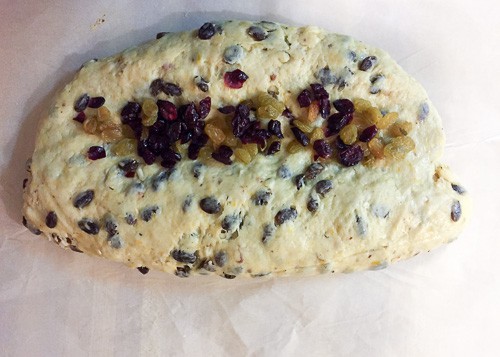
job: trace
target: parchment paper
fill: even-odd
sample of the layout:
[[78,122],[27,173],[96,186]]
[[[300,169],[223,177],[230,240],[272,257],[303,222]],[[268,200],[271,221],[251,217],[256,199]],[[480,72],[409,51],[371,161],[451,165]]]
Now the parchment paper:
[[[500,208],[499,180],[500,168],[500,31],[497,2],[493,1],[274,1],[28,1],[0,0],[0,148],[0,355],[9,356],[193,356],[197,355],[218,356],[497,356],[500,321],[500,239],[498,231]],[[473,197],[475,210],[471,224],[456,242],[382,271],[300,278],[233,280],[197,277],[184,280],[154,271],[145,276],[120,265],[64,250],[28,232],[21,224],[21,184],[24,177],[24,163],[31,153],[38,121],[54,93],[65,84],[82,63],[92,58],[106,56],[155,37],[156,32],[198,28],[204,21],[233,18],[274,20],[296,25],[314,24],[335,32],[345,33],[386,50],[425,87],[442,116],[447,140],[444,161],[451,165]]]

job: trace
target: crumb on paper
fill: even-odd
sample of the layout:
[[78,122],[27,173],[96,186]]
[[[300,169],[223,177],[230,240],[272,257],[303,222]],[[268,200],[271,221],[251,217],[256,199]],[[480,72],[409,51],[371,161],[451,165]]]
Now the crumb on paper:
[[105,23],[105,20],[106,14],[103,14],[101,17],[97,18],[93,25],[91,27],[92,31],[93,30],[97,29],[97,27]]

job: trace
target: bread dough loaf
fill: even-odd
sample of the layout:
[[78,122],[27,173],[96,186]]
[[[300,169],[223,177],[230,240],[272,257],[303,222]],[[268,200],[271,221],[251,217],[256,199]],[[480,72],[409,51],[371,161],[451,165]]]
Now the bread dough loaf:
[[[275,23],[230,21],[217,24],[206,23],[200,30],[164,34],[160,38],[108,58],[90,61],[82,66],[73,80],[61,91],[40,126],[24,193],[24,225],[65,248],[121,262],[144,273],[155,268],[184,277],[193,274],[217,274],[225,277],[279,275],[377,269],[456,239],[468,219],[468,196],[449,171],[439,161],[445,143],[441,121],[423,88],[384,52],[343,35],[331,34],[315,27],[293,27]],[[115,154],[123,136],[133,137],[124,122],[123,110],[129,101],[143,105],[138,120],[157,119],[154,113],[148,116],[145,101],[168,100],[178,108],[178,117],[186,121],[190,108],[200,109],[199,102],[209,95],[212,109],[204,120],[206,127],[222,129],[225,136],[223,143],[234,151],[225,154],[211,136],[195,161],[188,158],[188,144],[177,141],[170,147],[183,157],[180,161],[158,158],[149,166],[135,151],[138,141],[128,140],[136,145],[128,155]],[[276,98],[272,105],[289,108],[279,118],[283,139],[273,134],[255,156],[255,146],[243,145],[234,135],[234,107],[244,102],[251,110],[247,117],[252,122],[257,120],[267,130],[269,119],[256,98],[264,93]],[[331,128],[337,110],[331,103],[341,97],[355,102],[354,127],[360,152],[349,152]],[[387,113],[397,113],[397,124],[380,129],[375,139],[383,151],[358,140],[365,127],[388,118]],[[322,158],[312,143],[327,131],[326,146],[334,149],[330,157]],[[415,143],[398,159],[391,156],[387,149],[393,143]],[[146,139],[153,129],[139,125],[139,139]],[[281,150],[267,156],[271,142],[280,141]],[[227,165],[210,157],[213,151],[232,164]],[[298,96],[307,88],[303,101],[313,103],[301,108]],[[305,137],[317,136],[305,147],[298,142]],[[101,125],[104,119],[113,124],[108,132]],[[322,102],[322,88],[326,89],[328,100]],[[309,85],[320,82],[317,94]],[[346,166],[345,160],[354,160],[353,166]]]

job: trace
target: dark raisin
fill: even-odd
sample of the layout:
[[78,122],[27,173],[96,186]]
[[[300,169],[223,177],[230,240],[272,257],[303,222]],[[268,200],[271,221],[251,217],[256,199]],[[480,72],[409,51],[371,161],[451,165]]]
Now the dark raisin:
[[278,177],[285,179],[291,178],[292,174],[292,173],[288,167],[289,166],[283,165],[281,165],[278,169],[277,171]]
[[54,211],[50,211],[47,215],[45,221],[46,224],[48,228],[55,228],[57,224],[58,220],[58,216],[57,215]]
[[229,64],[233,64],[240,61],[244,54],[243,46],[242,48],[240,45],[231,45],[233,46],[228,46],[224,51],[223,57],[224,61],[225,62]]
[[351,113],[334,113],[328,118],[326,135],[329,137],[330,136],[339,133],[341,129],[351,122],[353,118],[353,114]]
[[86,117],[86,116],[85,112],[81,111],[83,112],[78,112],[78,114],[72,119],[80,123],[83,123],[85,121]]
[[139,142],[138,149],[138,155],[143,158],[144,162],[148,165],[152,165],[154,163],[156,159],[156,155],[148,148],[148,142],[145,140],[143,140]]
[[225,145],[221,145],[218,151],[212,153],[212,158],[226,165],[229,165],[233,162],[230,158],[233,153],[233,150],[229,147]]
[[229,114],[234,112],[235,111],[235,107],[231,105],[227,105],[229,106],[220,107],[219,106],[218,111],[223,114]]
[[296,127],[292,127],[291,129],[294,135],[297,140],[302,146],[306,146],[309,145],[310,141],[309,137],[302,131],[298,128]]
[[121,115],[122,123],[126,124],[130,124],[131,123],[139,120],[139,116],[141,112],[141,107],[139,103],[133,102],[128,102],[124,107],[121,112]]
[[123,159],[125,160],[121,160],[118,164],[118,167],[123,173],[125,177],[132,178],[134,177],[137,170],[139,166],[139,164],[136,160],[132,159]]
[[213,197],[204,197],[200,202],[200,208],[205,212],[209,214],[215,214],[220,212],[221,210],[221,204]]
[[23,225],[32,233],[36,235],[40,235],[42,232],[37,228],[33,226],[29,223],[28,222],[24,216],[23,215],[22,221]]
[[457,184],[453,184],[452,182],[451,186],[454,191],[461,195],[465,194],[466,192],[466,190],[461,186]]
[[141,267],[137,267],[137,270],[144,275],[148,273],[150,269],[146,267],[142,266]]
[[278,152],[279,152],[281,148],[281,144],[280,141],[276,141],[274,142],[273,143],[272,142],[267,151],[267,155],[273,155]]
[[236,275],[229,274],[225,273],[223,273],[223,277],[227,279],[235,279],[236,277]]
[[339,158],[342,165],[347,166],[353,166],[359,163],[363,158],[363,151],[359,145],[354,145],[344,150],[339,153]]
[[333,184],[331,180],[321,180],[316,183],[315,188],[316,192],[320,195],[323,196],[333,189]]
[[157,103],[158,109],[160,116],[168,121],[172,121],[177,119],[178,115],[178,112],[176,107],[172,102],[163,100],[158,100]]
[[141,214],[141,218],[146,222],[149,222],[159,211],[159,207],[155,205],[156,206],[150,206],[143,209],[140,214]]
[[82,112],[87,108],[90,98],[88,95],[89,94],[84,94],[78,98],[75,103],[74,106],[75,111],[80,112]]
[[203,40],[207,40],[214,36],[216,33],[216,28],[214,24],[209,22],[205,23],[199,28],[198,33],[198,37]]
[[101,159],[106,157],[106,152],[104,148],[100,146],[91,146],[88,150],[87,155],[90,160],[96,160]]
[[457,200],[455,200],[452,205],[451,208],[451,217],[452,221],[457,222],[461,217],[462,211],[460,202]]
[[323,164],[319,163],[313,163],[307,168],[304,174],[305,179],[309,181],[316,179],[316,178],[325,168],[325,166]]
[[268,131],[273,135],[281,139],[284,138],[284,137],[281,130],[281,125],[280,121],[276,120],[270,120],[268,124]]
[[377,61],[377,57],[375,56],[368,56],[364,58],[359,65],[359,69],[362,71],[366,71],[370,69]]
[[239,216],[235,215],[229,215],[225,216],[221,223],[221,226],[225,231],[230,232],[234,230],[234,229],[237,225],[239,221]]
[[321,117],[325,119],[328,118],[329,115],[331,110],[330,103],[328,98],[323,98],[318,100],[319,109],[319,113]]
[[271,239],[274,233],[276,228],[275,227],[273,224],[266,224],[264,227],[263,231],[262,242],[264,243],[268,243]]
[[177,267],[175,273],[175,275],[182,278],[186,278],[189,277],[190,272],[191,268],[189,266],[185,265],[182,267]]
[[363,142],[368,142],[374,138],[378,131],[378,128],[375,126],[377,125],[372,125],[372,126],[365,128],[362,132],[359,137],[359,140]]
[[149,89],[152,96],[157,96],[161,91],[162,93],[162,88],[164,87],[165,83],[164,79],[158,78],[151,82]]
[[234,89],[238,89],[242,87],[245,82],[248,78],[248,76],[242,71],[238,69],[235,70],[230,72],[226,72],[224,75],[224,82],[227,87]]
[[254,194],[252,198],[255,205],[259,206],[266,205],[268,204],[271,198],[272,194],[272,192],[268,190],[259,190]]
[[92,201],[94,197],[94,191],[92,190],[87,190],[80,193],[74,198],[73,203],[74,207],[81,209],[89,205]]
[[126,223],[129,225],[135,225],[137,223],[137,219],[135,217],[132,213],[126,213],[125,218]]
[[173,250],[171,254],[174,259],[179,262],[183,263],[192,264],[196,262],[197,258],[196,254],[195,253],[191,253],[181,250],[176,250]]
[[336,110],[341,113],[353,113],[354,111],[354,104],[348,99],[337,99],[332,103]]
[[220,251],[215,254],[214,259],[215,264],[220,267],[224,267],[224,266],[227,262],[228,258],[226,253],[222,251]]
[[329,98],[329,94],[328,93],[322,85],[318,83],[314,83],[310,85],[313,95],[316,100],[324,99],[328,99]]
[[294,182],[297,188],[297,190],[299,190],[304,186],[305,182],[305,175],[301,174],[300,174],[296,176],[295,175]]
[[336,84],[335,83],[337,82],[337,78],[333,74],[329,68],[330,67],[325,67],[321,69],[320,69],[317,74],[316,76],[321,82],[323,86]]
[[316,212],[319,207],[319,202],[318,200],[311,197],[310,197],[307,203],[307,209],[311,212]]
[[297,100],[301,108],[310,106],[311,103],[313,98],[313,95],[309,90],[305,89],[298,95]]
[[170,148],[166,148],[162,153],[161,155],[163,159],[161,163],[162,166],[166,168],[173,168],[181,159],[182,158],[180,154],[174,151]]
[[331,146],[326,140],[322,139],[318,140],[317,140],[313,143],[313,147],[318,156],[322,157],[323,158],[327,158],[331,156],[333,152],[333,150]]
[[78,225],[81,230],[89,234],[93,235],[97,235],[100,229],[100,227],[98,223],[94,220],[88,218],[84,218],[78,222]]
[[247,31],[248,35],[252,37],[255,41],[261,41],[267,38],[268,36],[267,32],[262,28],[258,26],[250,26]]
[[342,151],[351,147],[351,145],[348,145],[344,143],[340,137],[339,135],[334,142],[336,148],[340,151]]
[[173,96],[180,96],[182,93],[182,89],[177,85],[173,83],[167,82],[163,85],[162,90],[163,92],[168,95]]
[[297,217],[297,212],[296,208],[292,206],[293,207],[283,209],[278,212],[275,217],[274,221],[276,226],[282,225],[284,223],[288,221],[292,221],[296,219]]
[[89,99],[88,106],[90,108],[98,108],[104,105],[105,101],[105,98],[100,96],[98,97],[93,97]]
[[206,97],[199,102],[198,114],[200,119],[203,119],[207,117],[210,111],[211,107],[211,99],[210,97]]

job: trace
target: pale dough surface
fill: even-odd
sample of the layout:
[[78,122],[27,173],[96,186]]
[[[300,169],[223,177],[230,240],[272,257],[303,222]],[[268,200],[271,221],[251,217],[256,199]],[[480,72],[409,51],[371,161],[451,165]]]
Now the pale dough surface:
[[[262,26],[272,30],[264,41],[256,41],[246,34],[252,23],[235,21],[222,24],[223,32],[208,40],[197,39],[197,31],[170,34],[112,57],[87,63],[57,97],[47,117],[42,119],[31,164],[31,173],[25,192],[24,214],[29,224],[63,247],[73,246],[86,253],[122,262],[132,267],[146,267],[174,273],[177,267],[189,266],[191,273],[209,273],[201,264],[213,261],[216,254],[222,251],[228,259],[222,267],[210,264],[216,274],[230,276],[288,275],[296,273],[343,272],[380,267],[431,249],[455,239],[468,219],[469,204],[467,195],[452,190],[451,183],[457,183],[451,173],[439,162],[444,144],[441,120],[422,87],[399,67],[386,53],[345,36],[327,33],[315,27],[298,28],[266,23]],[[326,66],[337,76],[346,78],[347,86],[340,91],[338,86],[326,86],[331,99],[363,97],[382,110],[398,112],[400,117],[415,124],[410,135],[417,148],[400,162],[376,168],[368,168],[362,165],[346,168],[332,161],[315,181],[298,190],[291,179],[280,178],[277,173],[279,166],[286,165],[294,176],[303,172],[313,161],[309,150],[290,155],[283,150],[272,156],[259,155],[250,165],[236,164],[225,166],[214,161],[205,165],[201,176],[194,178],[192,172],[194,161],[183,159],[168,180],[155,192],[151,186],[152,177],[164,168],[159,165],[141,165],[141,174],[133,180],[122,177],[116,165],[122,158],[111,155],[108,144],[97,137],[85,133],[79,123],[73,121],[75,100],[84,93],[106,97],[106,106],[117,116],[128,100],[150,98],[149,85],[157,77],[179,84],[183,90],[182,96],[173,99],[176,103],[197,102],[208,95],[212,98],[212,110],[207,120],[219,115],[215,108],[225,105],[234,105],[272,87],[279,89],[279,97],[296,114],[302,113],[296,102],[297,93],[317,81],[316,73]],[[104,228],[96,235],[85,234],[76,223],[85,216],[102,221],[109,214],[116,219],[123,246],[118,249],[110,246]],[[262,243],[264,225],[273,223],[277,211],[292,206],[296,207],[298,218],[275,228],[272,238]],[[326,179],[333,181],[333,190],[321,199],[318,211],[313,214],[305,208],[316,181]],[[235,90],[224,87],[223,73],[241,68],[249,77],[241,89]],[[223,206],[218,215],[205,214],[197,203],[206,196],[215,196]],[[72,206],[74,196],[88,189],[95,190],[95,197],[91,204],[81,210]],[[243,46],[243,56],[237,63],[228,64],[223,61],[224,49],[235,44]],[[106,146],[108,154],[105,159],[90,161],[84,156],[91,145]],[[379,94],[370,94],[370,76],[379,72],[386,78]],[[196,262],[192,264],[181,263],[171,257],[174,250],[196,253]],[[268,205],[257,206],[253,203],[252,196],[264,188],[272,193]],[[365,72],[358,69],[359,60],[369,55],[375,55],[379,60],[373,69]],[[241,223],[231,232],[222,232],[221,222],[228,215],[237,216]],[[161,208],[150,222],[140,220],[140,212],[151,205]],[[457,223],[450,219],[450,207],[458,199],[463,213]],[[52,229],[45,226],[45,217],[50,210],[58,214],[58,225]],[[206,94],[197,88],[194,79],[198,75],[209,81],[210,89]],[[285,137],[283,148],[291,138],[286,118],[281,117]],[[136,225],[125,224],[125,213],[132,213],[139,219]],[[144,184],[145,192],[136,192],[130,187],[139,180]],[[430,111],[424,120],[418,119],[424,102]],[[194,203],[185,211],[181,207],[189,195]]]

